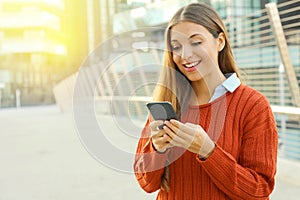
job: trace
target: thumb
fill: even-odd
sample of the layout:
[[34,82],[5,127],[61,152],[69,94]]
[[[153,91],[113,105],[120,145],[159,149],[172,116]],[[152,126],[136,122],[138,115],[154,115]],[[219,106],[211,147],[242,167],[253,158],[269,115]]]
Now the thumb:
[[152,132],[153,131],[158,131],[159,129],[157,128],[161,125],[163,125],[164,121],[160,120],[158,120],[150,122],[149,126]]

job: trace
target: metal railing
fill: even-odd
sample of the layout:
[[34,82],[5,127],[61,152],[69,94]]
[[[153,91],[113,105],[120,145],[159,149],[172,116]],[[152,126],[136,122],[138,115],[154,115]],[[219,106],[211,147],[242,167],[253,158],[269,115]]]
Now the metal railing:
[[[229,33],[233,39],[234,53],[239,67],[240,67],[244,82],[266,95],[272,106],[273,112],[276,118],[279,135],[279,155],[286,158],[300,160],[300,114],[299,110],[300,104],[300,92],[299,94],[300,77],[300,1],[296,0],[277,5],[274,3],[267,4],[265,9],[239,19],[234,19],[235,28],[235,32]],[[227,26],[232,26],[232,22],[227,22]]]

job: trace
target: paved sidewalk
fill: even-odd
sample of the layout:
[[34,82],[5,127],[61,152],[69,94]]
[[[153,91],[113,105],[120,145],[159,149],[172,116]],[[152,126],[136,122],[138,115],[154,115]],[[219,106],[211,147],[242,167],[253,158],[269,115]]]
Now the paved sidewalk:
[[[57,107],[53,106],[33,107],[14,109],[4,109],[0,110],[0,156],[1,163],[0,168],[0,200],[64,200],[68,199],[77,200],[97,200],[102,199],[106,200],[151,199],[155,199],[155,194],[147,194],[139,188],[133,174],[121,172],[108,168],[101,164],[89,154],[81,142],[76,131],[74,120],[71,114],[62,114]],[[292,182],[287,176],[280,176],[280,172],[277,177],[276,187],[271,199],[278,200],[284,199],[289,200],[299,199],[300,195],[300,183]],[[135,149],[135,146],[131,146],[131,150]]]

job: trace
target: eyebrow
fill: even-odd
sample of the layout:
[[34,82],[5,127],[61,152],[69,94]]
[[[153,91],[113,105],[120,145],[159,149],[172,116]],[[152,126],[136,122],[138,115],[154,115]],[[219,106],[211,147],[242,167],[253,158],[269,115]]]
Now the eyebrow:
[[188,37],[190,39],[197,36],[205,37],[201,34],[199,33],[195,33],[197,34],[194,34]]
[[[199,36],[203,38],[204,38],[204,35],[200,33],[196,33],[194,34],[193,34],[187,38],[189,39],[194,38],[194,37]],[[177,42],[178,41],[176,38],[175,40],[171,40],[171,42]]]

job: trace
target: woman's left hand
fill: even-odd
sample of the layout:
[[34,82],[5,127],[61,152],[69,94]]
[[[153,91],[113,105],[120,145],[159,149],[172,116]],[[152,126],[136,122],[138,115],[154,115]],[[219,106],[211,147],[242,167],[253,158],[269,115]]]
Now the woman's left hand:
[[169,135],[170,139],[170,141],[169,141],[172,145],[184,148],[194,153],[199,154],[202,158],[206,158],[211,154],[215,147],[214,143],[209,137],[202,127],[199,125],[194,124],[190,123],[182,123],[176,120],[165,121],[166,126],[164,126],[164,128],[165,132]]

